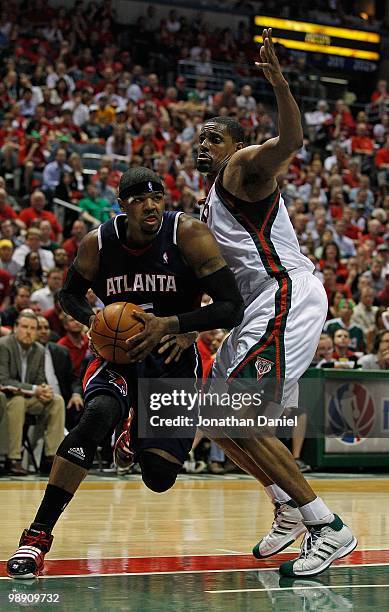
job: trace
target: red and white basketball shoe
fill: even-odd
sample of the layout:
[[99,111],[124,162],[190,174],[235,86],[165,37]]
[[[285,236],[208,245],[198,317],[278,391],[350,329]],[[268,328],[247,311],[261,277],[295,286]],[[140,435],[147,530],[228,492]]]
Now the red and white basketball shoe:
[[9,577],[17,579],[32,579],[39,576],[43,569],[44,565],[44,556],[50,550],[53,539],[52,535],[44,531],[40,531],[33,529],[25,529],[20,539],[19,546],[14,554],[7,563],[7,573]]

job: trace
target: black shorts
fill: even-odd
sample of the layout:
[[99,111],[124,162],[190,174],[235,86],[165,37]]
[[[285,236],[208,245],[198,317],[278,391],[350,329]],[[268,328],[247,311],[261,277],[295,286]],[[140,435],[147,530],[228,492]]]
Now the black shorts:
[[135,416],[131,423],[131,445],[135,455],[141,451],[150,448],[157,448],[170,453],[182,463],[185,461],[192,446],[194,436],[189,438],[138,438],[137,412],[138,378],[177,378],[192,379],[202,381],[201,360],[195,344],[183,353],[179,361],[168,364],[164,363],[165,356],[159,356],[153,353],[143,362],[139,364],[123,365],[112,363],[96,357],[89,365],[84,376],[83,383],[84,401],[86,402],[94,396],[102,393],[112,395],[121,405],[123,419],[127,418],[130,407],[134,408]]

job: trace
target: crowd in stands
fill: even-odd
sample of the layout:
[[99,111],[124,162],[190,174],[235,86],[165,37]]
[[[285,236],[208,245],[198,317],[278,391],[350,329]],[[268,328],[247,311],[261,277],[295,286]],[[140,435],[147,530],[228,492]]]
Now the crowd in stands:
[[[78,0],[71,10],[50,7],[46,0],[20,3],[11,0],[0,13],[0,50],[3,65],[0,86],[0,280],[1,352],[17,355],[18,370],[12,373],[0,364],[0,386],[8,386],[7,378],[19,380],[26,392],[18,401],[18,411],[42,418],[48,444],[45,453],[46,467],[52,459],[52,435],[47,414],[58,413],[58,396],[66,403],[66,428],[74,426],[82,408],[80,380],[89,352],[85,328],[63,313],[56,297],[82,238],[91,229],[120,212],[115,193],[122,172],[128,167],[143,165],[154,169],[165,180],[167,208],[199,216],[199,201],[205,194],[205,182],[195,167],[198,133],[203,120],[216,114],[233,116],[244,126],[247,143],[260,144],[277,133],[274,105],[265,106],[245,78],[264,79],[252,66],[256,51],[250,32],[243,21],[236,30],[213,28],[200,17],[190,23],[174,9],[162,20],[154,6],[145,7],[145,14],[127,29],[117,24],[110,1],[85,3]],[[342,98],[331,104],[325,98],[303,116],[305,136],[304,145],[278,182],[303,252],[312,260],[329,297],[328,317],[313,365],[340,367],[389,369],[389,85],[381,78],[363,110],[353,111]],[[226,80],[220,91],[212,92],[203,68],[215,61],[235,62],[240,58],[236,81]],[[220,330],[201,336],[200,345],[208,371],[224,332]],[[33,378],[26,354],[13,343],[18,334],[27,334],[40,360]],[[177,62],[187,57],[199,63],[198,79],[192,88],[177,71]],[[23,473],[19,452],[12,451],[8,467],[14,474]],[[0,402],[2,412],[9,412],[10,389]],[[22,434],[19,419],[12,447],[17,448]],[[103,306],[91,290],[88,298],[95,309]],[[290,67],[294,62],[280,49],[281,61]],[[69,202],[73,207],[63,209],[58,202]]]

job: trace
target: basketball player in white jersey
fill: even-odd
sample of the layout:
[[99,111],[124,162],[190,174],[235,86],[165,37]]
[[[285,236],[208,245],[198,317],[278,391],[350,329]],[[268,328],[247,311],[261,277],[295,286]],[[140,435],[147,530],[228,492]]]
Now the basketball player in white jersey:
[[[323,286],[313,274],[313,264],[300,251],[295,233],[277,186],[276,177],[286,169],[291,158],[302,145],[303,136],[299,109],[281,72],[272,41],[271,30],[264,29],[259,65],[273,87],[277,102],[279,135],[260,145],[244,147],[242,127],[229,117],[216,117],[204,123],[199,138],[198,169],[207,176],[209,191],[202,215],[217,239],[223,256],[234,273],[246,307],[243,322],[233,330],[218,352],[211,377],[232,381],[241,378],[259,379],[259,386],[273,375],[282,394],[277,401],[283,409],[297,408],[298,402],[298,380],[309,366],[314,355],[326,317],[327,301]],[[257,558],[268,557],[287,547],[301,534],[305,534],[301,554],[293,560],[281,565],[280,572],[287,576],[313,576],[327,569],[334,560],[349,554],[357,546],[357,541],[348,527],[316,495],[302,476],[287,448],[277,438],[253,436],[247,439],[232,440],[226,437],[216,440],[235,462],[261,481],[275,506],[275,519],[271,530],[255,547],[253,553]]]

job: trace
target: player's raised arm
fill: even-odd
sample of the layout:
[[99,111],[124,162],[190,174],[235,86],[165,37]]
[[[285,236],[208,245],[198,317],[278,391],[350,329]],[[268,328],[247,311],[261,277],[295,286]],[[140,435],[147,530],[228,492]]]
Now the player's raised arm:
[[69,268],[64,285],[59,294],[59,301],[64,311],[78,321],[90,328],[91,319],[95,314],[86,298],[86,294],[98,272],[99,260],[99,256],[97,230],[93,230],[84,237],[80,244],[76,258],[73,264]]
[[234,166],[243,166],[245,175],[252,177],[255,173],[260,173],[262,185],[266,179],[274,179],[284,168],[292,157],[301,147],[303,143],[303,135],[300,112],[297,104],[290,90],[289,85],[282,73],[275,51],[271,35],[272,31],[270,28],[263,31],[263,44],[260,50],[260,61],[255,64],[262,69],[267,80],[271,83],[276,97],[278,109],[278,125],[279,135],[275,138],[270,139],[262,145],[256,146],[250,146],[235,153],[229,162],[228,173],[236,171]]

